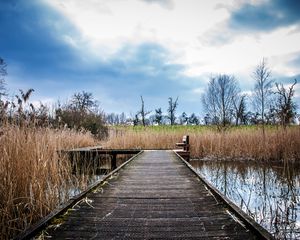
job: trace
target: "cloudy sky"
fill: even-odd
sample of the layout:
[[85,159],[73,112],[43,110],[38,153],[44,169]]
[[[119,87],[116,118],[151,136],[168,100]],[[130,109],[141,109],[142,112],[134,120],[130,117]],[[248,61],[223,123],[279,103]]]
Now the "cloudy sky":
[[[20,89],[35,88],[33,101],[41,100],[45,102],[66,101],[74,92],[85,91],[91,92],[99,100],[105,112],[118,112],[135,113],[140,107],[140,94],[144,97],[146,107],[149,111],[159,107],[166,111],[168,97],[179,98],[178,113],[184,112],[202,114],[201,95],[204,91],[210,76],[220,73],[234,74],[238,81],[242,90],[248,92],[253,89],[254,83],[251,74],[258,63],[265,57],[276,81],[286,84],[292,83],[294,78],[300,79],[300,1],[295,0],[140,0],[0,0],[0,55],[8,64],[7,87],[12,95]],[[296,90],[298,104],[300,104],[300,82]]]

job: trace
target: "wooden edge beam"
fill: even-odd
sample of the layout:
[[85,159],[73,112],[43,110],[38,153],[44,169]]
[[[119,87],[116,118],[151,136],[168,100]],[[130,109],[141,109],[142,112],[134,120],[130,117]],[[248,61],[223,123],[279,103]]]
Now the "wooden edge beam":
[[211,192],[217,199],[224,203],[233,214],[244,224],[245,224],[248,229],[252,231],[261,239],[271,240],[275,239],[272,235],[272,234],[250,217],[238,207],[228,198],[225,196],[216,188],[211,184],[200,174],[185,160],[175,151],[173,149],[173,151],[176,155],[201,181]]
[[70,150],[61,150],[57,152],[62,153],[68,154],[73,153],[89,153],[106,154],[111,154],[109,155],[116,154],[136,154],[140,152],[142,150],[140,149],[90,149],[92,150],[86,149],[75,149]]
[[181,156],[184,155],[186,156],[191,154],[190,153],[189,151],[185,151],[180,149],[181,150],[172,150],[175,152],[179,155]]
[[70,150],[70,151],[74,151],[89,150],[99,150],[104,148],[100,145],[96,146],[86,147],[79,148],[75,148]]
[[142,149],[141,151],[132,157],[117,168],[108,174],[106,175],[101,179],[90,185],[86,190],[75,196],[71,198],[70,199],[70,200],[53,211],[40,221],[35,224],[34,225],[18,235],[13,239],[17,240],[20,240],[31,239],[43,229],[47,227],[51,221],[53,219],[59,216],[64,214],[69,209],[73,207],[90,192],[95,189],[114,174],[124,167],[129,163],[139,156],[143,151]]
[[177,146],[186,146],[188,144],[184,143],[176,143]]

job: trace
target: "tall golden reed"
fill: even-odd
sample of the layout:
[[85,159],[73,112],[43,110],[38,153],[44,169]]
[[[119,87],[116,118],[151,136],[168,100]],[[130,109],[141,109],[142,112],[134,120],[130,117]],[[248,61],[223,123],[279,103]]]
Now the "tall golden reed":
[[198,158],[211,157],[217,159],[246,159],[270,161],[289,160],[300,160],[300,126],[292,126],[285,129],[278,127],[273,127],[267,128],[264,137],[260,128],[255,126],[249,127],[243,127],[233,128],[223,132],[216,131],[215,129],[201,126],[197,127],[164,127],[158,126],[156,127],[136,128],[129,127],[115,130],[108,141],[104,143],[106,147],[113,148],[130,148],[153,149],[175,149],[175,142],[180,142],[183,135],[189,134],[190,138],[190,149],[192,158]]
[[0,128],[0,233],[0,239],[10,239],[14,236],[23,231],[32,224],[48,214],[51,211],[68,198],[72,176],[71,169],[67,160],[63,158],[59,159],[57,150],[68,149],[78,147],[95,145],[95,141],[90,134],[64,129],[57,129],[30,127],[21,127],[14,125],[7,125]]
[[[74,178],[71,172],[71,167],[68,160],[60,157],[57,151],[63,149],[69,149],[77,147],[90,146],[97,144],[90,134],[66,129],[41,128],[25,126],[6,125],[0,128],[0,239],[9,239],[21,232],[45,216],[61,203],[67,200]],[[111,129],[110,139],[102,143],[104,147],[113,148],[170,149],[175,148],[175,143],[181,141],[183,135],[190,135],[191,153],[192,158],[200,158],[209,157],[217,159],[248,159],[269,161],[288,160],[300,160],[300,126],[295,126],[284,129],[274,127],[266,129],[266,133],[264,137],[258,127],[245,127],[233,128],[221,133],[211,128],[203,127],[159,127],[134,128],[128,127]],[[76,184],[82,184],[79,180]]]

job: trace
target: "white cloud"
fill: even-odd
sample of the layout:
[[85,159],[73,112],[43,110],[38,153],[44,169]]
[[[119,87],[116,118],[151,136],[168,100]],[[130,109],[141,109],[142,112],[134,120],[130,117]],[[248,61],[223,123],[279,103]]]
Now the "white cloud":
[[[217,22],[223,19],[226,14],[225,10],[218,10],[214,9],[215,5],[221,1],[209,1],[204,4],[197,0],[177,1],[171,11],[161,7],[156,4],[149,4],[145,1],[137,0],[94,1],[94,0],[79,1],[63,0],[44,0],[50,5],[56,9],[69,19],[77,28],[81,34],[84,42],[88,42],[91,49],[101,52],[102,57],[108,56],[115,53],[125,44],[129,43],[134,44],[138,44],[142,42],[156,42],[171,50],[175,55],[185,53],[190,48],[197,47],[198,43],[197,36],[203,33]],[[217,10],[218,14],[214,14]]]
[[168,9],[172,9],[174,8],[174,4],[173,0],[142,0],[149,3],[155,3],[159,4],[163,7],[167,8]]
[[[115,54],[126,44],[137,45],[143,42],[153,42],[161,45],[169,50],[171,62],[186,65],[186,74],[190,76],[198,76],[218,72],[234,74],[251,73],[252,69],[263,57],[267,57],[272,67],[283,74],[292,75],[299,70],[287,65],[288,58],[284,58],[280,62],[280,56],[285,56],[289,53],[300,51],[300,33],[294,30],[297,26],[279,29],[270,33],[260,33],[259,35],[254,32],[241,33],[229,28],[226,23],[230,16],[228,9],[239,6],[246,1],[222,0],[204,1],[194,0],[180,1],[154,1],[159,4],[150,4],[146,1],[136,0],[117,0],[111,1],[97,0],[44,0],[68,18],[77,28],[81,34],[81,37],[75,38],[68,36],[64,38],[69,44],[77,47],[83,42],[84,54],[96,55],[104,59],[109,58]],[[265,0],[254,0],[253,4],[260,4]],[[172,8],[161,8],[161,4],[171,6]]]

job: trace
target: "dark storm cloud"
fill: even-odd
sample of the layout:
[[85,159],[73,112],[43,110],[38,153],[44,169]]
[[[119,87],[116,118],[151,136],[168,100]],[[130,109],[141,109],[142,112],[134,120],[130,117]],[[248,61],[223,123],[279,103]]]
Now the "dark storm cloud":
[[[180,97],[191,92],[197,82],[181,74],[185,69],[183,65],[170,63],[169,52],[159,44],[153,43],[143,43],[138,45],[126,44],[113,56],[105,60],[93,57],[87,62],[83,60],[81,54],[85,46],[84,45],[78,50],[64,41],[64,36],[75,38],[80,36],[68,21],[57,13],[44,6],[37,0],[28,0],[25,5],[23,1],[16,1],[12,4],[0,4],[0,27],[3,34],[0,38],[0,56],[7,61],[9,74],[6,81],[10,86],[10,77],[13,77],[15,89],[31,87],[35,89],[35,96],[41,96],[45,98],[61,99],[76,91],[86,90],[91,91],[101,102],[101,93],[105,93],[109,97],[108,101],[121,102],[127,101],[129,109],[136,104],[141,94],[147,99],[151,99],[152,108],[158,107],[161,101],[166,102],[169,96]],[[12,72],[16,65],[18,72]],[[184,107],[184,100],[181,100],[181,107]]]
[[300,28],[300,0],[270,0],[269,1],[265,1],[259,4],[254,4],[246,3],[241,5],[237,8],[223,4],[221,5],[217,5],[216,10],[223,8],[227,10],[230,14],[229,19],[226,20],[217,24],[203,35],[199,36],[199,40],[204,44],[218,46],[231,43],[238,37],[252,35],[256,37],[260,34],[272,31],[282,27],[287,27],[291,25],[299,25],[292,33],[298,32]]
[[269,31],[273,30],[277,28],[286,26],[294,24],[299,24],[300,20],[300,13],[299,15],[300,7],[300,0],[271,0],[258,5],[245,4],[235,11],[231,12],[231,16],[229,22],[229,27],[236,30]]
[[39,76],[44,75],[49,75],[60,72],[69,67],[68,64],[73,62],[76,57],[74,53],[67,43],[63,41],[63,37],[62,33],[67,33],[71,34],[75,33],[70,24],[64,19],[61,16],[39,4],[39,2],[34,0],[29,0],[25,1],[14,1],[7,3],[0,1],[0,27],[1,31],[0,44],[0,56],[5,59],[9,65],[12,62],[22,65],[25,72],[34,74]]

